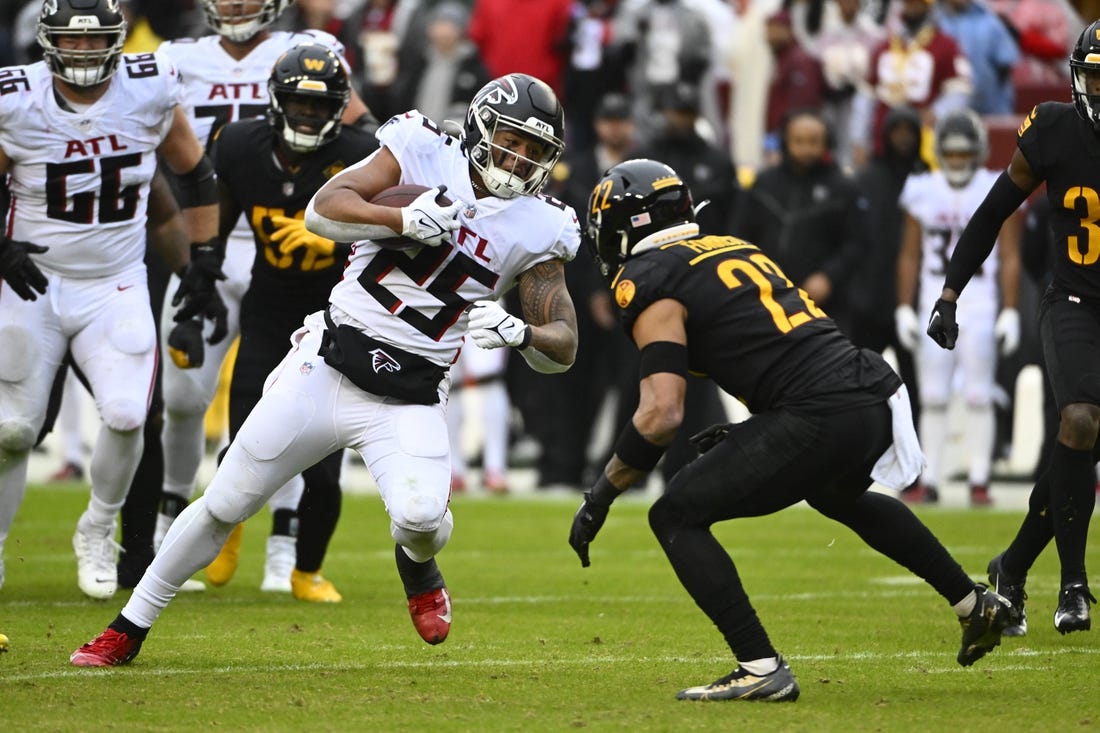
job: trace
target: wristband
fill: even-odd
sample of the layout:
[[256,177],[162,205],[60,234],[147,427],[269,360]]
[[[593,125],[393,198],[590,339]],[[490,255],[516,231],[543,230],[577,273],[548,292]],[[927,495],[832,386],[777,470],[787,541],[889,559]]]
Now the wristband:
[[614,453],[628,466],[637,470],[648,472],[654,468],[665,452],[666,447],[654,444],[644,437],[636,428],[631,420],[624,427],[617,440],[614,447]]

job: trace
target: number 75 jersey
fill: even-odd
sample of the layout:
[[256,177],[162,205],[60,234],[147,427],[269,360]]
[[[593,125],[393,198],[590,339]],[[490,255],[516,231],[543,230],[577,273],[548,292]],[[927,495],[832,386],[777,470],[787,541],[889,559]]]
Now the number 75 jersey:
[[0,147],[9,158],[12,197],[6,231],[10,238],[49,247],[49,251],[34,258],[38,265],[67,277],[100,277],[113,275],[144,259],[147,199],[157,163],[155,152],[172,127],[174,110],[181,102],[180,80],[173,66],[154,54],[125,55],[102,98],[79,112],[62,108],[55,96],[51,74],[44,62],[0,69]]

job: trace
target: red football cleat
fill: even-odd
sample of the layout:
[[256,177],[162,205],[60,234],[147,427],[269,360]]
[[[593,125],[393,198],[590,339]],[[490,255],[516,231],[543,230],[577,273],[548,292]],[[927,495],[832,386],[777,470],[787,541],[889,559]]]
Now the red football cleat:
[[93,640],[83,645],[70,656],[70,661],[73,666],[90,667],[103,667],[127,664],[137,656],[142,644],[141,640],[132,639],[124,633],[108,628]]
[[452,618],[451,602],[447,589],[443,587],[410,597],[408,601],[409,611],[414,625],[421,637],[428,643],[433,645],[441,643],[447,638],[450,629]]

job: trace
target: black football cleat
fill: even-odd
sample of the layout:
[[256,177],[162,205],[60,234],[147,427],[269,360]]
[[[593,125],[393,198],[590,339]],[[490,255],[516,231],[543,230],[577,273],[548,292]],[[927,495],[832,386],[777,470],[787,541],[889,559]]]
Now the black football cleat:
[[1002,631],[1003,636],[1015,637],[1027,635],[1027,619],[1025,605],[1028,596],[1025,591],[1026,575],[1019,577],[1010,576],[1004,572],[1002,565],[1003,552],[989,562],[987,569],[990,586],[999,594],[1009,600],[1017,614],[1017,623],[1007,627]]
[[971,665],[1001,643],[1001,637],[1005,628],[1018,622],[1015,610],[1008,599],[980,584],[974,589],[977,597],[974,609],[967,617],[959,619],[962,629],[962,642],[957,658],[958,663],[963,666]]
[[1084,631],[1091,629],[1090,608],[1090,603],[1097,603],[1096,598],[1092,596],[1087,585],[1083,583],[1074,583],[1066,586],[1061,590],[1058,607],[1054,616],[1054,626],[1062,635],[1076,631]]

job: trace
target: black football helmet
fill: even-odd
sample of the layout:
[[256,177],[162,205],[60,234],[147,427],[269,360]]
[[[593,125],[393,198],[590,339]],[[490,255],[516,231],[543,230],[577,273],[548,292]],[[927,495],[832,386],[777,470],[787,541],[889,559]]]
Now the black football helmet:
[[[462,137],[469,161],[480,174],[490,193],[501,198],[535,194],[541,189],[564,150],[564,112],[556,96],[548,85],[532,76],[515,73],[494,79],[479,90],[468,107]],[[529,160],[534,171],[524,179],[512,169],[499,167],[494,160],[494,151],[510,152],[493,144],[495,132],[508,127],[539,140],[545,144],[545,153],[540,160]]]
[[[950,113],[938,120],[934,130],[934,151],[938,164],[951,187],[961,188],[968,184],[976,172],[985,162],[988,155],[989,147],[987,131],[980,117],[972,110],[964,108]],[[958,154],[967,156],[963,161],[959,159]]]
[[1100,134],[1100,94],[1089,94],[1086,77],[1087,72],[1100,73],[1100,19],[1092,23],[1083,30],[1078,38],[1070,56],[1071,86],[1074,105],[1079,115],[1093,126],[1094,130]]
[[[202,0],[201,4],[208,24],[216,33],[232,41],[241,42],[247,41],[274,22],[288,6],[292,4],[293,0],[263,0],[259,8],[253,12],[246,12],[247,0],[233,0],[229,3],[224,0]],[[226,11],[221,8],[228,5]]]
[[647,249],[649,244],[660,244],[698,235],[691,192],[686,184],[672,168],[662,163],[647,159],[627,160],[608,169],[596,185],[589,199],[585,238],[604,276],[610,279],[630,256],[640,249]]
[[[45,61],[54,76],[75,86],[86,87],[98,85],[108,80],[118,68],[125,40],[127,24],[120,8],[119,0],[45,0],[39,17],[36,38],[43,51]],[[107,46],[102,49],[77,50],[60,48],[57,43],[61,37],[82,37],[100,35],[107,37]]]
[[[350,87],[347,73],[341,61],[334,51],[322,44],[307,42],[296,45],[281,55],[274,65],[268,84],[269,96],[269,121],[291,149],[297,152],[310,152],[335,139],[340,133],[342,116],[350,100]],[[295,98],[316,102],[310,114],[288,112],[287,105]]]

